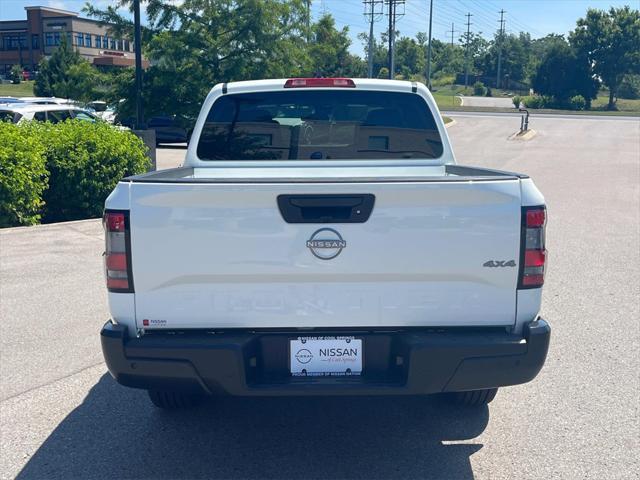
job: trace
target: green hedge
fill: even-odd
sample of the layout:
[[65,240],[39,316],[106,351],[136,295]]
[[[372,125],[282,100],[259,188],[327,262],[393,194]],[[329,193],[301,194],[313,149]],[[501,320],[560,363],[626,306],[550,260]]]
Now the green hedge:
[[44,145],[35,137],[24,134],[24,129],[11,123],[0,122],[0,227],[4,227],[37,224],[41,217],[40,213],[43,205],[42,195],[48,184],[48,174],[45,166]]
[[[52,222],[101,217],[105,199],[121,178],[146,171],[150,165],[143,142],[130,131],[123,131],[102,122],[94,123],[75,121],[68,121],[58,124],[27,122],[13,127],[19,137],[31,147],[32,162],[45,164],[48,177],[48,186],[45,178],[41,180],[36,217],[27,222],[5,217],[4,210],[0,221],[3,226],[36,223],[40,214],[44,222]],[[4,126],[0,138],[0,146],[11,142],[4,135],[12,129]],[[12,174],[1,180],[9,185],[17,180]],[[18,206],[24,204],[25,198],[12,202]],[[29,204],[34,205],[35,199]]]
[[473,87],[475,96],[485,96],[487,91],[485,86],[483,82],[478,81],[474,83]]

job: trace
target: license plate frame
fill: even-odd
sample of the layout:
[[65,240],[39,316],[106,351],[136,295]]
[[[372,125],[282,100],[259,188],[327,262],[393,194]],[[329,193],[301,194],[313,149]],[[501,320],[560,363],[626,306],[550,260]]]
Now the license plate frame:
[[364,339],[351,336],[301,336],[289,340],[289,372],[292,377],[323,377],[346,376],[361,376],[364,365]]

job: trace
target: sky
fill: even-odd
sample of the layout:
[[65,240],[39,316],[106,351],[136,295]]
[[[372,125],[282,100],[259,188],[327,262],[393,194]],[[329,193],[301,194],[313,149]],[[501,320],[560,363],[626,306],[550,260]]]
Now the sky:
[[[500,10],[504,8],[505,29],[509,34],[527,30],[535,38],[551,33],[565,34],[574,28],[577,19],[584,16],[588,8],[607,9],[612,6],[630,5],[634,8],[640,8],[640,0],[433,0],[433,37],[442,40],[451,41],[452,22],[455,41],[466,28],[466,13],[472,13],[470,30],[491,38],[499,26]],[[347,26],[352,40],[351,51],[363,56],[363,46],[357,37],[358,33],[369,30],[368,18],[363,15],[364,7],[361,0],[312,0],[312,18],[317,19],[324,13],[331,13],[340,28]],[[404,12],[403,16],[397,20],[396,26],[402,36],[414,36],[418,31],[426,32],[428,28],[428,0],[407,0],[404,7],[398,6],[398,13]],[[25,6],[46,5],[73,11],[80,11],[85,4],[86,0],[0,0],[0,20],[26,19]],[[386,29],[387,21],[386,15],[378,15],[374,28],[377,36]],[[109,0],[92,0],[92,5],[105,6],[109,4]]]

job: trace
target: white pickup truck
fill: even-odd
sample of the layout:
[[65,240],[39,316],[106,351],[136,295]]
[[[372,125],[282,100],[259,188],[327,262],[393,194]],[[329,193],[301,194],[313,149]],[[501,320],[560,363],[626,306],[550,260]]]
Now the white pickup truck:
[[546,257],[545,242],[546,211],[542,195],[526,175],[456,165],[446,129],[430,92],[420,83],[363,79],[292,79],[224,83],[213,88],[203,104],[183,167],[123,179],[107,199],[104,220],[106,236],[105,268],[111,317],[101,331],[102,349],[109,371],[120,384],[148,390],[154,404],[165,409],[188,406],[203,395],[376,395],[444,393],[457,402],[481,406],[493,400],[498,387],[532,381],[545,362],[551,329],[539,315]]

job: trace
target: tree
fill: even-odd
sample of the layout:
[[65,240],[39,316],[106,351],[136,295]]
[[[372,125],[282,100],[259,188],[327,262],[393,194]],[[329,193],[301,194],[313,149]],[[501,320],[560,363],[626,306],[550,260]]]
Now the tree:
[[405,79],[409,79],[416,74],[424,74],[426,67],[426,50],[424,45],[419,43],[416,39],[408,37],[400,37],[395,44],[395,59],[396,67]]
[[11,82],[14,84],[20,84],[22,79],[22,76],[23,68],[21,65],[17,64],[11,68],[10,72]]
[[512,80],[520,82],[526,79],[531,47],[531,39],[528,33],[522,32],[518,35],[510,34],[503,34],[501,39],[497,33],[480,61],[480,69],[484,75],[496,78],[497,73],[498,57],[502,49],[502,60],[501,77],[508,76]]
[[[464,56],[463,71],[467,61],[468,61],[469,69],[469,74],[476,74],[483,73],[483,59],[490,45],[489,41],[481,36],[481,32],[477,33],[470,32],[467,39],[467,34],[465,31],[460,37],[459,41],[463,50]],[[468,53],[467,50],[467,41],[468,43]]]
[[432,69],[435,77],[442,75],[454,75],[463,71],[464,71],[464,49],[459,45],[453,44],[453,45],[434,39],[432,42]]
[[336,29],[333,17],[327,14],[322,16],[318,21],[311,26],[311,41],[308,48],[308,52],[311,62],[310,66],[313,74],[329,77],[342,76],[364,76],[366,67],[362,59],[349,53],[348,49],[351,43],[348,33],[348,27],[344,27],[341,31]]
[[64,98],[68,98],[87,103],[98,98],[102,81],[102,74],[86,60],[82,59],[81,61],[72,65],[66,70],[65,75],[52,85],[52,91],[55,96]]
[[640,73],[640,11],[626,6],[621,8],[611,8],[608,12],[594,9],[589,9],[585,18],[578,20],[577,27],[570,35],[570,42],[580,56],[584,57],[593,67],[594,73],[601,78],[603,82],[609,89],[609,96],[608,109],[615,109],[616,95],[620,84],[625,74]]
[[80,63],[82,59],[77,51],[73,50],[66,35],[62,35],[61,40],[59,45],[49,58],[42,59],[39,65],[39,72],[34,85],[34,93],[38,96],[55,96],[54,85],[63,85],[69,81],[68,74],[69,68],[74,65]]
[[[278,0],[185,0],[181,2],[168,2],[164,0],[149,0],[146,6],[149,24],[143,30],[145,55],[153,64],[143,75],[143,103],[147,117],[157,113],[178,113],[195,118],[207,93],[216,83],[229,81],[294,76],[311,73],[311,63],[306,48],[306,8],[303,0],[292,0],[285,2]],[[130,20],[119,16],[114,6],[103,10],[87,7],[86,11],[104,21],[114,22],[121,35],[132,36],[133,26]],[[117,75],[115,91],[124,95],[125,103],[121,105],[124,112],[130,111],[134,102],[133,77],[129,71]],[[120,0],[118,6],[130,6],[131,0]]]
[[[388,38],[385,32],[381,34],[379,41],[374,38],[373,55],[373,72],[375,77],[377,72],[380,72],[381,68],[386,68],[386,77],[377,76],[379,78],[388,78],[388,53],[387,42]],[[358,36],[359,40],[363,43],[366,54],[368,56],[368,34],[361,32]]]
[[579,57],[569,44],[564,41],[554,43],[546,52],[532,79],[532,86],[540,94],[553,96],[556,104],[566,105],[569,99],[577,94],[584,97],[588,109],[592,99],[596,97],[599,87],[599,81],[594,78],[590,66],[584,59]]

